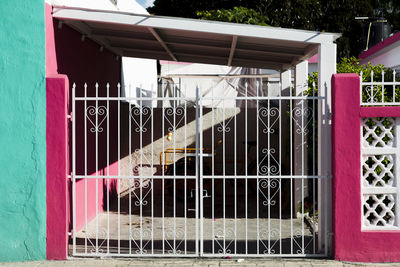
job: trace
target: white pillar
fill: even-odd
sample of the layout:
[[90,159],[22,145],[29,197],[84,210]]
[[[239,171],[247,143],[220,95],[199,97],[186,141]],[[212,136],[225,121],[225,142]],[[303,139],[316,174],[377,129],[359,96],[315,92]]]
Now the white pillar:
[[331,122],[330,118],[331,112],[331,76],[336,73],[336,44],[332,43],[323,43],[319,45],[318,80],[318,95],[327,98],[319,102],[318,107],[319,116],[318,125],[318,175],[327,176],[327,178],[321,180],[318,184],[318,201],[319,223],[319,236],[318,243],[319,249],[323,251],[327,254],[331,252],[332,214],[331,189]]
[[[310,117],[307,102],[303,100],[295,100],[292,114],[294,122],[294,172],[295,175],[307,175],[307,134],[313,134],[311,133],[307,133],[307,123]],[[303,61],[295,66],[294,85],[296,96],[304,96],[308,88],[308,61]],[[294,196],[296,211],[297,213],[297,208],[308,195],[308,181],[305,179],[295,179]]]
[[284,71],[280,73],[281,87],[281,95],[288,95],[290,94],[291,78],[291,69]]

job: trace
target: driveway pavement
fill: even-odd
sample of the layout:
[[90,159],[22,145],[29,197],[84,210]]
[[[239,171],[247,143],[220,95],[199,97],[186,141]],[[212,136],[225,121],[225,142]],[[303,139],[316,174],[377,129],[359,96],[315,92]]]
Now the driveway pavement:
[[82,267],[125,266],[131,266],[135,267],[144,266],[167,267],[221,267],[225,266],[248,267],[293,267],[297,266],[318,267],[371,266],[383,266],[400,266],[400,263],[382,263],[378,264],[374,263],[351,263],[328,260],[292,259],[273,259],[269,260],[259,259],[221,259],[217,260],[213,259],[128,259],[79,259],[76,258],[65,261],[40,261],[28,262],[6,263],[0,263],[0,266],[38,266],[42,267],[53,266],[71,266]]

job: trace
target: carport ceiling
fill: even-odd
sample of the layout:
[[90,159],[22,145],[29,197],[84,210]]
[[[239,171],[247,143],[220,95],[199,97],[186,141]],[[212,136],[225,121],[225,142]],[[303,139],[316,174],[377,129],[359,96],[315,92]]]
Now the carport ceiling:
[[178,18],[143,15],[112,11],[105,11],[76,8],[58,7],[54,6],[53,11],[53,17],[72,27],[86,36],[120,56],[167,60],[235,66],[252,67],[281,70],[287,69],[301,61],[317,53],[319,43],[332,43],[341,35],[337,34],[260,26]]

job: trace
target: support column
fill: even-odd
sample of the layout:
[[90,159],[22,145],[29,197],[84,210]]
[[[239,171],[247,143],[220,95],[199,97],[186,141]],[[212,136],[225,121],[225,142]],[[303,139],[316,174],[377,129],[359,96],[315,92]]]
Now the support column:
[[282,95],[287,96],[291,95],[290,94],[291,78],[291,69],[284,71],[280,73],[281,87]]
[[321,43],[318,50],[319,55],[318,66],[318,95],[326,98],[318,103],[318,112],[319,116],[318,121],[318,175],[330,177],[328,179],[320,179],[318,185],[318,200],[319,222],[319,235],[318,244],[319,250],[323,251],[327,254],[331,253],[332,214],[331,193],[331,117],[331,76],[336,73],[336,44],[332,43]]
[[[307,175],[307,123],[310,116],[307,101],[301,100],[296,100],[293,107],[292,114],[294,122],[294,127],[293,131],[294,137],[294,175]],[[308,61],[303,61],[295,66],[294,84],[295,96],[305,96],[308,86]],[[297,209],[308,195],[308,189],[307,180],[299,179],[295,179],[294,186],[295,214],[297,214]]]

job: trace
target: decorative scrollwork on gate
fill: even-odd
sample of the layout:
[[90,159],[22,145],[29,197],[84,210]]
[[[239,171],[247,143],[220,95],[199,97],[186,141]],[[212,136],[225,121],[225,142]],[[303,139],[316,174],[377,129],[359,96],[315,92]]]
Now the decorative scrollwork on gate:
[[135,132],[140,133],[138,132],[146,133],[148,129],[147,128],[146,126],[150,120],[152,116],[152,109],[148,107],[140,107],[132,106],[130,110],[130,117],[131,117],[133,121],[135,126],[134,125]]
[[221,132],[226,132],[226,133],[230,132],[231,129],[227,124],[223,123],[222,124],[220,123],[221,124],[217,127],[217,131],[223,133]]
[[265,206],[271,205],[272,206],[276,204],[276,200],[274,200],[275,197],[278,193],[281,188],[281,181],[278,179],[265,178],[258,181],[259,185],[260,198],[263,198],[262,204]]
[[[181,246],[183,243],[185,239],[185,233],[183,229],[175,227],[171,224],[172,225],[167,225],[165,226],[164,239],[166,243],[169,248],[167,250],[168,254],[174,255],[178,254],[182,254]],[[171,242],[171,240],[175,240],[175,242]]]
[[[87,240],[91,247],[90,253],[102,253],[104,252],[103,248],[102,248],[104,244],[108,237],[108,232],[105,228],[101,228],[95,231],[91,231],[85,232],[85,236]],[[97,240],[97,247],[96,244],[96,238]]]
[[264,175],[262,176],[271,175],[278,175],[280,172],[280,164],[279,162],[274,155],[277,151],[273,148],[262,148],[261,151],[263,156],[261,158],[258,165],[258,171],[259,175]]
[[134,181],[134,188],[137,188],[137,190],[132,190],[133,194],[136,199],[134,203],[136,207],[137,206],[145,206],[149,203],[146,199],[150,193],[152,189],[152,185],[153,181],[151,179],[139,178],[135,178]]
[[143,176],[145,172],[143,170],[150,167],[147,167],[152,165],[150,158],[153,156],[151,151],[141,148],[143,149],[135,149],[134,153],[131,155],[133,166],[131,175],[134,176]]
[[374,103],[379,102],[378,97],[377,97],[380,91],[382,91],[382,89],[380,89],[378,85],[368,85],[363,88],[363,95],[366,96],[365,102],[364,100],[363,103]]
[[165,112],[164,117],[168,123],[169,124],[168,128],[167,128],[169,132],[174,132],[181,124],[185,117],[185,108],[183,107],[168,107],[170,108],[165,108]]
[[[261,231],[259,235],[261,243],[264,248],[263,252],[265,256],[266,255],[271,254],[276,254],[275,247],[278,242],[280,238],[281,232],[277,229],[271,229],[269,230]],[[267,240],[269,240],[269,242],[264,242]]]
[[307,135],[309,132],[309,126],[312,121],[313,117],[313,109],[310,107],[297,107],[292,110],[293,117],[294,123],[295,121],[296,128],[295,130],[297,134],[302,134]]
[[214,109],[215,115],[214,114],[215,120],[219,121],[218,124],[218,126],[216,128],[218,132],[223,133],[223,132],[228,133],[231,131],[231,127],[230,124],[233,119],[236,115],[237,114],[229,114],[226,110],[222,108],[223,109]]
[[[108,116],[108,111],[106,107],[104,106],[97,106],[99,107],[93,106],[89,106],[86,110],[86,117],[89,121],[93,127],[89,128],[92,133],[99,132],[100,134],[104,130],[101,126]],[[97,121],[96,119],[97,116]]]
[[316,252],[311,250],[310,246],[313,242],[314,240],[313,236],[307,236],[307,239],[304,232],[306,230],[302,230],[298,229],[293,234],[292,239],[294,243],[294,244],[298,246],[298,248],[296,251],[297,254],[302,255],[308,254],[310,253],[314,253]]
[[153,237],[152,230],[148,228],[143,228],[142,224],[140,229],[136,228],[131,230],[130,238],[130,242],[133,244],[132,248],[135,252],[137,254],[147,254],[148,252],[147,248]]
[[[258,111],[258,115],[259,119],[263,126],[262,132],[266,134],[273,134],[275,131],[274,127],[278,121],[280,117],[280,113],[279,109],[275,107],[271,108],[261,107]],[[270,119],[266,121],[265,122],[265,118]]]
[[[214,240],[218,246],[220,248],[217,248],[218,254],[224,255],[233,253],[230,247],[236,238],[236,233],[234,229],[229,227],[225,227],[227,228],[220,228],[216,229],[214,233],[215,233]],[[220,242],[224,239],[225,240],[225,244],[222,242]]]

